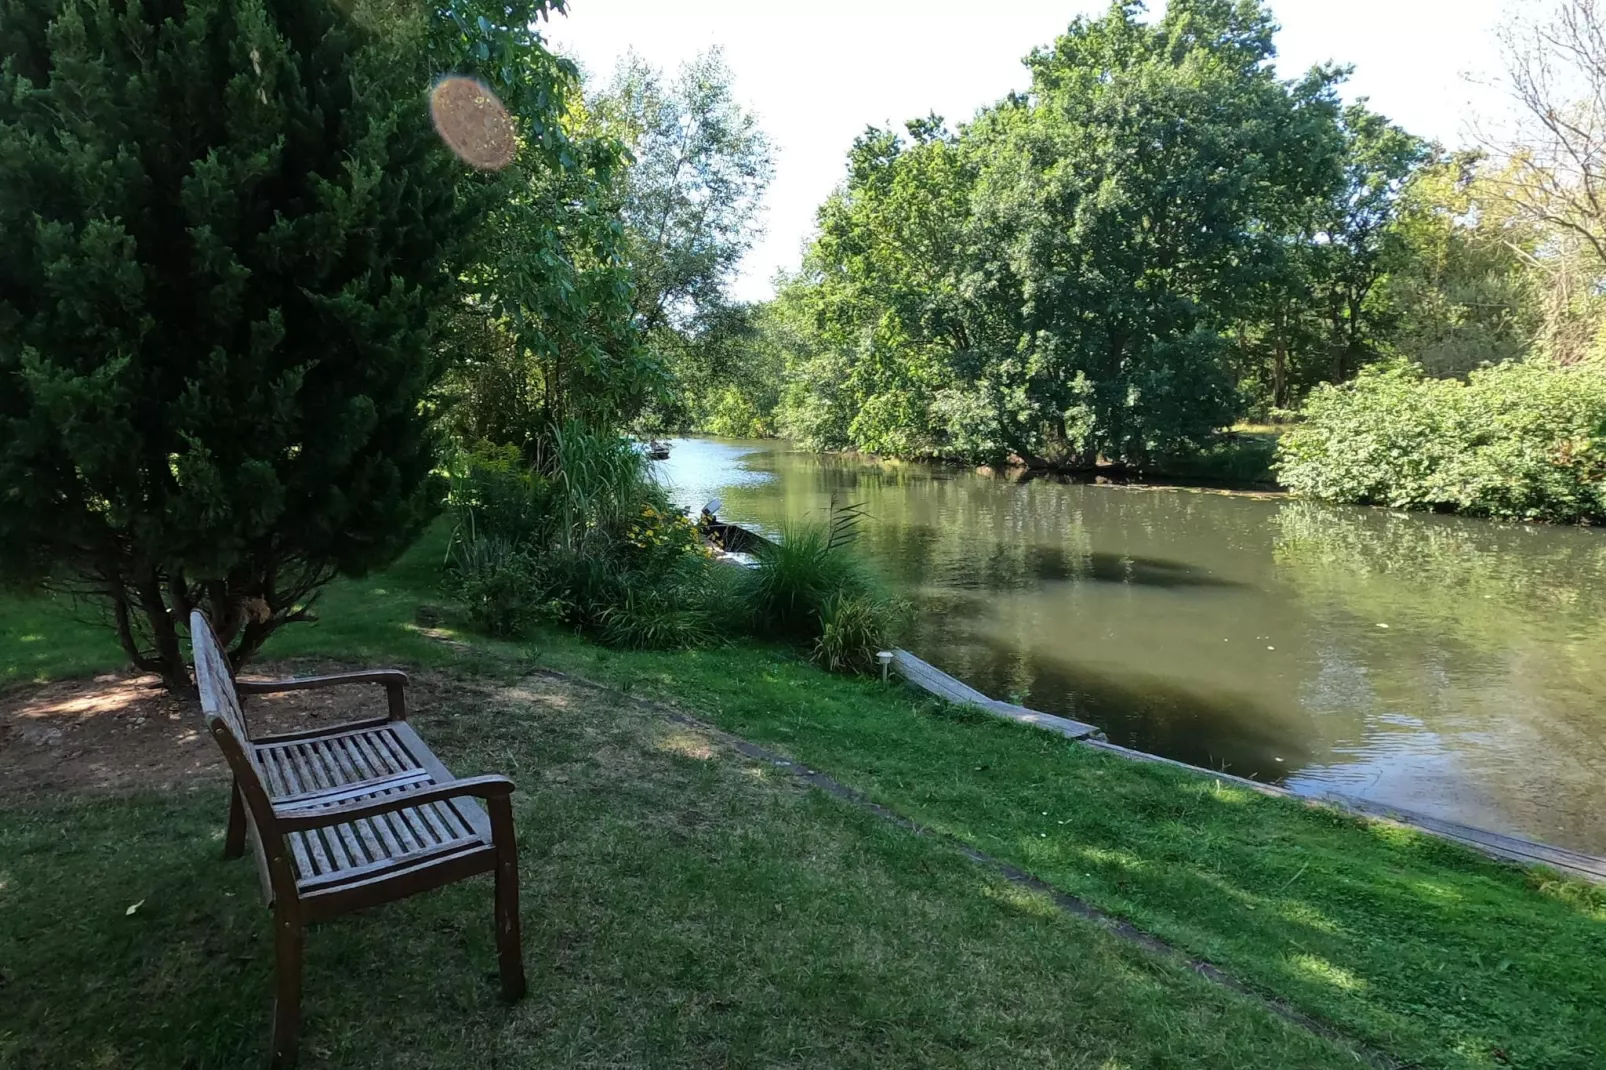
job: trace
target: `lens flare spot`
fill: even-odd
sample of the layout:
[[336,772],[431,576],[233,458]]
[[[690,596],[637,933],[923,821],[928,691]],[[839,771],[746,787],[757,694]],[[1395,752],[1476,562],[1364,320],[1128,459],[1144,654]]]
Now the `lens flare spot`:
[[513,122],[507,110],[493,92],[479,81],[463,76],[447,76],[436,83],[430,94],[431,115],[438,134],[453,152],[471,166],[481,170],[499,170],[513,161],[517,146]]

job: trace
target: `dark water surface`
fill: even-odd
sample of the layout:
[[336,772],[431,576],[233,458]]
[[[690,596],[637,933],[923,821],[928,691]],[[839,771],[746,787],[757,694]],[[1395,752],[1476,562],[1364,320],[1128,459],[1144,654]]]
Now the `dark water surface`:
[[905,646],[990,695],[1099,725],[1113,742],[1315,793],[1336,790],[1483,827],[1606,855],[1606,532],[1517,525],[1186,490],[1092,486],[1042,479],[1020,482],[961,469],[810,455],[782,443],[681,439],[658,470],[680,504],[693,508],[722,497],[721,517],[774,532],[788,519],[824,516],[833,498],[869,508],[859,548],[919,609]]

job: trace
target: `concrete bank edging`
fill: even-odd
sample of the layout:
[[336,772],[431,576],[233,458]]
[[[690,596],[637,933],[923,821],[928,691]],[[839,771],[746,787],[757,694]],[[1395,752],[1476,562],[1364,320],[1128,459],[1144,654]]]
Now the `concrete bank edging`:
[[1336,792],[1313,796],[1300,794],[1283,787],[1201,767],[1107,742],[1102,732],[1094,726],[994,700],[903,649],[893,651],[892,664],[909,684],[941,699],[1061,734],[1082,745],[1133,760],[1167,765],[1240,786],[1264,795],[1296,800],[1309,805],[1326,805],[1372,820],[1397,825],[1453,841],[1498,860],[1527,865],[1542,865],[1595,884],[1606,884],[1606,859],[1562,847],[1478,828]]

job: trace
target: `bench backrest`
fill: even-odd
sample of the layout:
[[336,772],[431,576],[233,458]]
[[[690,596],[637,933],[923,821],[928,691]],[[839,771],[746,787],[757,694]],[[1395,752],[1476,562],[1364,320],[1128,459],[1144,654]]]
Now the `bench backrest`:
[[284,839],[279,831],[260,767],[254,754],[226,651],[218,640],[204,612],[195,609],[190,618],[192,654],[202,709],[209,729],[229,763],[252,829],[266,898],[281,901],[294,898],[295,886]]
[[202,708],[209,724],[215,718],[220,719],[243,748],[249,740],[242,708],[233,681],[232,671],[227,654],[215,634],[206,615],[200,610],[193,610],[190,621],[193,659]]

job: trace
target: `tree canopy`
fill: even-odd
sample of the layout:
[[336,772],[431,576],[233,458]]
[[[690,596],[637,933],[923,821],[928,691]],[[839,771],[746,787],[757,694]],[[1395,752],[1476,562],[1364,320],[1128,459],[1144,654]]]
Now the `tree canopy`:
[[842,385],[828,404],[790,392],[782,422],[817,445],[897,453],[1082,466],[1102,457],[1136,463],[1195,447],[1240,414],[1263,366],[1274,403],[1286,403],[1296,349],[1353,369],[1374,355],[1369,295],[1382,273],[1392,209],[1423,146],[1361,105],[1342,107],[1335,91],[1345,72],[1324,66],[1290,81],[1276,75],[1271,16],[1261,5],[1220,0],[1176,0],[1152,22],[1138,3],[1119,3],[1100,18],[1079,18],[1055,43],[1028,56],[1032,88],[992,106],[955,132],[935,116],[907,123],[906,133],[871,128],[853,145],[846,184],[820,210],[819,231],[800,279],[820,337],[811,360],[840,362]]
[[[187,683],[177,629],[192,606],[204,607],[241,661],[283,623],[305,618],[318,587],[337,573],[358,573],[388,562],[409,543],[437,507],[435,432],[426,402],[445,369],[450,316],[462,306],[462,275],[476,264],[473,240],[505,177],[476,173],[445,151],[429,122],[431,72],[500,60],[507,84],[521,81],[506,64],[528,50],[539,1],[491,20],[469,7],[435,15],[371,6],[348,11],[320,0],[205,0],[137,6],[9,0],[0,17],[7,53],[0,71],[0,428],[0,567],[9,578],[55,584],[106,600],[130,658],[176,687]],[[521,139],[531,152],[566,153],[547,136],[562,102],[541,78],[524,80]]]

